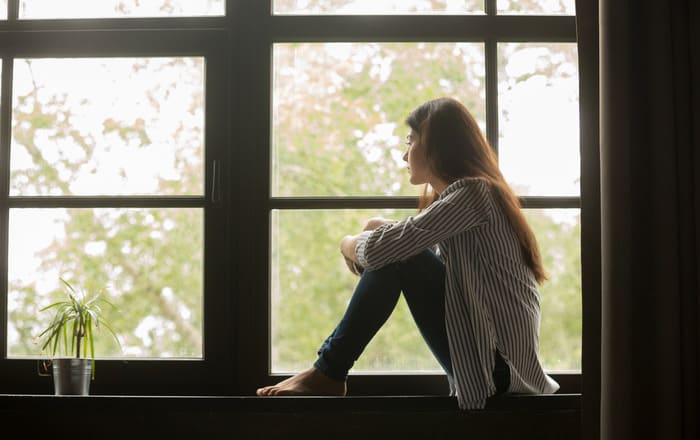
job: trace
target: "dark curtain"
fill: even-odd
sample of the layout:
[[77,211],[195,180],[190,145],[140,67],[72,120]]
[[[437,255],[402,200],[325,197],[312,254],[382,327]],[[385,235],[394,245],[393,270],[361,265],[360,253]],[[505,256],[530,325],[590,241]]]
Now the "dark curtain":
[[582,426],[582,439],[598,439],[600,435],[599,425],[600,401],[601,278],[600,258],[601,254],[600,239],[601,235],[600,214],[599,97],[599,69],[598,2],[590,0],[576,0],[577,18],[576,22],[577,32],[579,65],[581,170],[581,233],[582,289],[584,293],[582,306],[583,318],[582,336],[583,340],[582,365],[582,400],[581,404]]
[[[600,121],[601,295],[599,419],[601,439],[698,439],[699,398],[700,306],[700,45],[700,6],[698,0],[599,0]],[[598,423],[594,414],[586,411],[586,401],[592,407],[598,391],[584,388],[583,424]],[[585,21],[593,18],[580,15],[579,19]]]

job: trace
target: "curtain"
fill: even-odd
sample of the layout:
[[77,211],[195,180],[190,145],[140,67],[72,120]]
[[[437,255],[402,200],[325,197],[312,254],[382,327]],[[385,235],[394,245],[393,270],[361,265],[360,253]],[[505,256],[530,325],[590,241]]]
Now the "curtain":
[[[605,439],[698,439],[700,323],[700,42],[700,6],[696,0],[599,0],[600,114],[601,301],[600,352],[600,438]],[[584,404],[583,423],[596,423],[595,414],[586,413]],[[597,391],[583,389],[585,403],[588,391],[593,400]]]
[[599,423],[600,405],[600,382],[601,296],[600,239],[601,235],[600,214],[599,93],[599,71],[598,0],[576,0],[576,19],[579,65],[579,85],[581,164],[581,233],[582,289],[584,293],[582,305],[583,317],[582,339],[583,345],[581,386],[583,391],[581,404],[582,430],[582,439],[598,439],[600,435]]

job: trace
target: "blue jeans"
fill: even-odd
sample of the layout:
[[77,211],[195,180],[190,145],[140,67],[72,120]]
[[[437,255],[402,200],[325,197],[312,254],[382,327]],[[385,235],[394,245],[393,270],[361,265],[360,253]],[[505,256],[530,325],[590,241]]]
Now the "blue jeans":
[[[365,271],[362,275],[341,321],[320,347],[314,366],[330,378],[341,381],[346,381],[348,372],[372,338],[386,321],[394,309],[402,291],[418,329],[435,357],[447,375],[448,381],[452,383],[453,371],[445,325],[445,264],[432,252],[427,250],[404,261],[394,263],[374,271]],[[496,363],[493,375],[498,394],[505,392],[510,385],[510,370],[500,354],[496,351],[495,358]]]
[[394,309],[402,292],[417,326],[431,351],[447,374],[448,380],[452,380],[452,366],[445,326],[445,264],[432,252],[427,250],[404,261],[391,264],[380,269],[363,273],[350,301],[344,316],[319,349],[315,367],[331,378],[342,381],[346,380],[348,372],[372,338],[386,321]]

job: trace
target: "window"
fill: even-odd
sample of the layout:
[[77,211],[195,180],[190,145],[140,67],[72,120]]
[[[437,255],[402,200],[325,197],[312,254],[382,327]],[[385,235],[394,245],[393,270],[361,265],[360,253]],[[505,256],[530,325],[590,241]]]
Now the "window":
[[51,0],[19,0],[19,19],[26,19],[93,18],[125,17],[165,17],[188,16],[215,16],[224,14],[224,0],[167,0],[145,1],[123,0],[103,0],[99,1],[87,0],[63,0],[59,3]]
[[[204,60],[200,58],[151,58],[15,59],[13,74],[12,141],[10,147],[10,201],[23,197],[29,208],[9,208],[8,356],[37,354],[37,344],[26,336],[45,326],[49,317],[37,311],[54,299],[50,293],[59,290],[59,276],[72,278],[73,283],[92,291],[107,287],[114,307],[105,309],[106,319],[119,327],[123,355],[143,357],[202,357],[203,207],[185,207],[173,202],[173,208],[154,208],[144,203],[142,208],[119,207],[116,200],[114,208],[68,208],[55,198],[70,196],[122,196],[120,202],[133,195],[160,196],[204,196]],[[119,347],[99,347],[106,338],[97,341],[100,354],[119,357]],[[36,197],[41,196],[53,206],[44,208]],[[172,255],[173,249],[187,249],[180,257]]]
[[[364,218],[379,215],[400,218],[415,212],[419,189],[408,184],[402,162],[405,115],[417,105],[441,94],[458,97],[473,112],[498,154],[503,172],[517,191],[540,242],[552,281],[542,289],[542,355],[544,364],[571,391],[575,391],[581,355],[580,186],[578,131],[578,84],[573,1],[278,0],[249,2],[236,0],[72,1],[12,0],[0,4],[7,44],[0,48],[0,290],[1,392],[51,393],[50,379],[36,375],[37,360],[43,358],[34,338],[49,317],[39,310],[60,292],[59,276],[89,290],[103,287],[115,308],[108,315],[122,346],[100,337],[94,394],[252,394],[256,387],[309,366],[319,345],[338,320],[356,282],[336,253],[340,236],[359,229]],[[351,385],[352,393],[445,393],[445,378],[418,333],[403,301],[355,368]]]
[[575,0],[548,0],[532,1],[510,0],[497,0],[497,10],[499,14],[530,14],[553,15],[574,15],[575,11]]
[[368,1],[360,0],[332,1],[282,0],[273,0],[273,8],[274,14],[281,15],[289,14],[312,15],[335,15],[396,14],[474,14],[483,13],[484,7],[484,0],[437,1],[413,1],[391,0]]
[[[226,244],[212,232],[225,230],[224,203],[221,198],[226,131],[225,56],[218,43],[227,35],[213,26],[206,30],[168,29],[170,19],[149,19],[157,30],[128,30],[129,18],[93,32],[94,20],[63,21],[64,15],[40,17],[55,20],[33,21],[32,10],[51,15],[52,7],[35,9],[40,2],[9,2],[11,44],[4,47],[2,68],[0,200],[2,223],[2,311],[3,368],[16,368],[19,373],[8,380],[20,392],[40,389],[47,379],[36,375],[36,360],[44,357],[36,337],[51,315],[40,310],[61,294],[60,277],[87,291],[103,290],[114,307],[103,310],[118,336],[121,347],[108,337],[97,338],[96,349],[104,385],[120,392],[155,393],[177,371],[183,386],[204,387],[216,366],[210,360],[216,352],[216,344],[204,339],[212,327],[227,318],[223,307],[218,307],[214,286],[225,286],[224,272],[206,261],[224,260]],[[86,13],[89,2],[66,2],[57,14]],[[178,6],[165,0],[162,9]],[[159,372],[155,380],[148,377],[151,371]],[[103,10],[96,16],[114,17]],[[131,2],[123,1],[116,4],[126,8]],[[181,10],[195,15],[203,10],[191,10]]]
[[498,148],[500,168],[518,195],[536,199],[546,209],[526,209],[525,213],[538,239],[549,279],[540,289],[542,312],[540,354],[543,365],[552,371],[576,371],[581,369],[581,327],[582,319],[581,296],[580,210],[576,207],[580,192],[579,115],[577,52],[575,43],[498,43],[498,87],[499,131]]
[[[520,197],[540,243],[551,280],[541,289],[543,311],[541,353],[544,366],[565,383],[581,368],[580,166],[578,130],[578,61],[573,29],[573,2],[533,2],[314,1],[277,1],[273,2],[274,19],[280,31],[272,35],[272,131],[270,165],[270,373],[284,375],[306,368],[315,358],[315,351],[341,316],[356,281],[337,257],[337,242],[342,235],[358,230],[368,216],[402,217],[415,211],[417,189],[406,182],[402,141],[407,131],[402,119],[424,100],[445,95],[458,97],[472,111],[498,153],[501,169]],[[356,387],[380,377],[408,374],[419,382],[441,372],[417,332],[402,301],[386,326],[380,330],[354,368]],[[382,14],[382,25],[372,27],[363,15]]]

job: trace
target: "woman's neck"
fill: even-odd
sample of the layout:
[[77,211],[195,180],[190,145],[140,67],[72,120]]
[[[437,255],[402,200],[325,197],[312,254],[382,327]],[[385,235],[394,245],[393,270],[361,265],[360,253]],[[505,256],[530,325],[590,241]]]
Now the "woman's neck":
[[440,194],[449,186],[449,183],[444,181],[443,180],[438,178],[435,178],[430,180],[430,185],[435,193],[439,195]]

